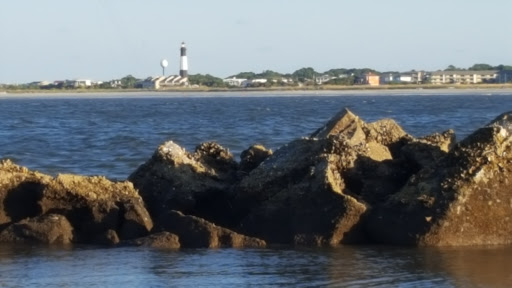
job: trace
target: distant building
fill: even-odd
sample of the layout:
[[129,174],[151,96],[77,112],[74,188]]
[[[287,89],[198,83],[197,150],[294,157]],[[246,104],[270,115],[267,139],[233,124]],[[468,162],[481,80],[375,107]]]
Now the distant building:
[[109,83],[110,87],[115,88],[121,87],[122,85],[122,81],[120,80],[113,80],[109,81]]
[[145,89],[152,89],[156,90],[168,87],[188,85],[188,77],[184,77],[177,75],[173,75],[169,76],[165,76],[149,77],[142,81],[136,84],[137,87]]
[[320,85],[331,80],[337,78],[326,74],[323,75],[317,76],[315,78],[315,83]]
[[457,71],[448,71],[440,71],[432,72],[431,77],[431,84],[468,84],[489,83],[493,83],[497,82],[499,74],[497,70],[471,71],[467,70]]
[[383,84],[397,83],[400,82],[400,74],[395,72],[390,72],[388,73],[382,73],[380,76],[380,83]]
[[259,86],[263,85],[268,82],[268,80],[263,78],[257,78],[259,79],[254,79],[246,80],[242,82],[242,87]]
[[423,83],[424,80],[426,76],[426,72],[424,71],[408,71],[410,72],[406,72],[400,73],[400,82],[407,83],[419,84]]
[[79,88],[80,87],[88,87],[92,86],[92,81],[87,79],[80,79],[78,80],[67,80],[66,82],[66,86],[69,87]]
[[500,72],[499,70],[497,82],[500,83],[505,83],[512,82],[512,70],[501,70]]
[[160,82],[166,77],[162,76],[158,76],[156,77],[149,77],[137,83],[136,82],[136,87],[138,87],[144,89],[155,89],[155,90],[160,88]]
[[244,78],[240,78],[232,77],[233,78],[229,78],[223,79],[223,82],[230,86],[234,86],[238,87],[242,86],[245,81],[247,81],[248,80]]
[[50,82],[46,81],[36,81],[34,82],[28,83],[28,86],[39,86],[37,87],[47,86],[51,84]]
[[380,84],[380,76],[376,74],[370,72],[370,73],[364,75],[362,84],[373,86],[379,86]]

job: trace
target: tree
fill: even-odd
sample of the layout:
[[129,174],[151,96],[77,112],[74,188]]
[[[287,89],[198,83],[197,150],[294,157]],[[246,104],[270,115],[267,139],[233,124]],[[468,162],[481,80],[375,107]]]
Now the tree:
[[200,74],[197,74],[193,75],[189,75],[188,80],[189,78],[189,83],[192,85],[197,85],[211,87],[217,87],[215,88],[222,87],[226,87],[226,85],[223,81],[223,79],[207,74],[205,75]]
[[466,69],[455,67],[454,65],[450,65],[443,71],[461,71]]
[[343,68],[340,68],[336,69],[331,69],[323,73],[328,75],[330,76],[337,77],[339,77],[341,75],[351,75],[348,73],[348,69]]
[[255,75],[255,78],[275,79],[279,79],[283,77],[282,74],[279,73],[271,70],[266,70],[261,73]]
[[313,80],[316,76],[318,74],[313,68],[309,67],[305,68],[302,68],[292,73],[292,77],[300,82],[305,82],[308,80]]
[[256,78],[256,74],[253,72],[242,72],[235,75],[230,76],[227,78],[235,78],[248,79],[252,79]]
[[507,70],[512,70],[512,66],[500,64],[501,65],[499,65],[495,67],[494,68],[494,69],[502,71]]
[[131,75],[124,76],[126,77],[121,78],[121,84],[122,88],[134,88],[136,83],[137,81],[138,83],[138,79]]
[[482,63],[480,64],[475,64],[472,66],[468,68],[468,70],[477,71],[489,70],[493,70],[496,68],[488,64],[484,64]]
[[339,78],[335,78],[328,81],[324,84],[331,85],[346,85],[344,86],[354,85],[355,79],[355,77],[353,76],[346,76],[348,77]]

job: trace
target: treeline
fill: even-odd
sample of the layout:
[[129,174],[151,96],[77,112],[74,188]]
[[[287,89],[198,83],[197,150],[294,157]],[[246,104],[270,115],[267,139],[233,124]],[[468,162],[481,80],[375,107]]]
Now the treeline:
[[506,70],[512,70],[512,66],[506,65],[500,65],[494,66],[487,64],[482,64],[475,64],[472,66],[466,69],[464,68],[460,68],[453,65],[449,65],[444,71],[476,71],[495,70],[501,71]]
[[[310,67],[306,67],[297,70],[292,73],[281,73],[270,70],[266,70],[260,73],[250,72],[241,72],[226,78],[234,78],[252,80],[262,80],[266,81],[255,81],[249,86],[256,87],[288,86],[311,85],[316,85],[319,83],[326,85],[343,85],[348,86],[357,84],[362,77],[369,73],[387,75],[392,74],[396,75],[401,73],[397,71],[379,71],[369,68],[345,68],[331,69],[323,72],[319,72]],[[57,82],[42,86],[33,83],[18,85],[0,85],[0,88],[8,90],[33,89],[132,89],[139,88],[138,84],[144,79],[139,79],[131,75],[127,75],[121,79],[98,83],[88,87],[73,87],[67,86],[65,81]],[[215,88],[226,88],[230,86],[221,78],[207,74],[193,74],[189,76],[189,84],[193,86],[203,86]],[[495,70],[501,71],[506,70],[512,70],[512,66],[508,65],[500,65],[494,66],[482,63],[478,63],[466,68],[457,67],[453,65],[449,65],[444,71],[472,71]]]

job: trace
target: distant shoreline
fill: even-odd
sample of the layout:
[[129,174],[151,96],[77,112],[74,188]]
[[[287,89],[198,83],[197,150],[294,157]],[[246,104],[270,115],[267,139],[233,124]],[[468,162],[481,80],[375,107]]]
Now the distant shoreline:
[[60,96],[79,95],[86,96],[121,95],[130,97],[148,95],[152,96],[167,95],[188,95],[192,94],[207,95],[229,94],[228,97],[234,94],[251,95],[272,95],[279,96],[284,95],[288,96],[311,95],[348,95],[352,94],[361,95],[389,95],[412,94],[425,95],[448,94],[473,94],[476,92],[487,94],[500,93],[512,93],[512,84],[482,84],[480,85],[400,85],[372,86],[329,86],[295,87],[255,88],[210,88],[206,87],[196,88],[177,87],[176,89],[162,89],[158,90],[138,89],[87,89],[65,90],[0,90],[0,98],[34,97],[41,96],[52,96],[56,97]]

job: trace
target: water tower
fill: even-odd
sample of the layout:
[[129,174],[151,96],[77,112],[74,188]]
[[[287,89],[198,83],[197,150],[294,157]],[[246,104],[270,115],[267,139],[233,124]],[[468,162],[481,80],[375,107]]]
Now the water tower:
[[164,75],[165,77],[165,69],[168,65],[168,61],[166,59],[162,59],[160,63],[160,64],[162,68],[163,77]]

